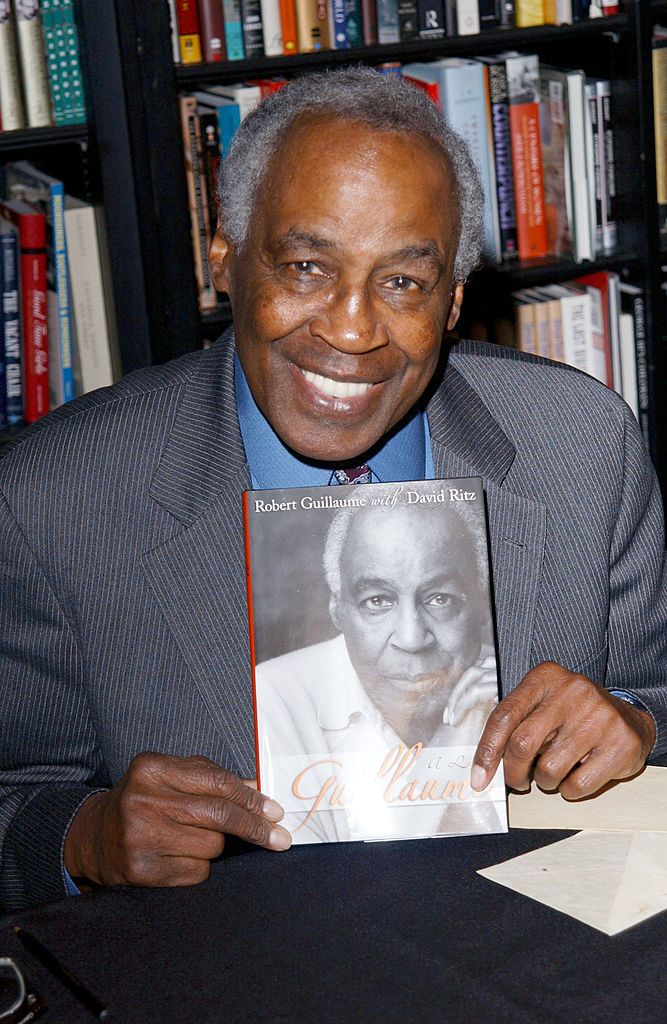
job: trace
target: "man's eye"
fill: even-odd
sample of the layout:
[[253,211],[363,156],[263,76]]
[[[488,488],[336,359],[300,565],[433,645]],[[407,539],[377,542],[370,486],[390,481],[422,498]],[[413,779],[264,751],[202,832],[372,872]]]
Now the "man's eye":
[[368,611],[380,611],[387,610],[393,606],[392,600],[388,597],[384,595],[373,595],[360,602],[361,608]]
[[419,289],[419,285],[412,279],[404,275],[396,275],[387,281],[388,287],[392,290],[402,292]]
[[296,261],[288,265],[293,270],[299,275],[304,276],[320,275],[322,272],[318,265],[313,261],[304,260],[300,261]]
[[432,609],[446,609],[450,611],[454,611],[458,609],[462,603],[461,598],[453,594],[444,592],[439,592],[429,596],[424,602],[426,606]]

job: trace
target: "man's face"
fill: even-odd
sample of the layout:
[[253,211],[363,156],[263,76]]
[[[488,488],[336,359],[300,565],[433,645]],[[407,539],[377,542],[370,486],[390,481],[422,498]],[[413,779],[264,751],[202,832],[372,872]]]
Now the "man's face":
[[468,529],[455,513],[412,510],[389,515],[373,509],[356,514],[344,543],[341,558],[341,594],[331,599],[330,609],[334,622],[344,635],[349,657],[369,696],[388,719],[417,717],[426,719],[441,715],[451,692],[465,670],[478,660],[481,646],[481,627],[487,613],[478,584],[479,573]]
[[431,146],[417,137],[379,131],[336,119],[307,117],[296,122],[269,168],[251,222],[249,236],[240,255],[218,233],[210,254],[216,285],[231,294],[239,356],[256,402],[283,441],[298,453],[321,461],[345,461],[365,452],[406,415],[427,386],[437,363],[443,331],[456,322],[463,287],[452,288],[452,270],[458,236],[458,211],[449,172]]

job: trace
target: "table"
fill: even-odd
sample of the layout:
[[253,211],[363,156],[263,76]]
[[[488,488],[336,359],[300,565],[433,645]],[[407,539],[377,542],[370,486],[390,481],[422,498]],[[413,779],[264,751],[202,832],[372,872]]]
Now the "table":
[[619,1021],[653,1024],[667,1020],[667,987],[663,978],[667,957],[667,915],[659,915],[613,938],[477,875],[476,870],[565,837],[570,833],[514,831],[506,835],[469,836],[440,840],[299,847],[280,855],[239,845],[214,866],[208,883],[187,889],[155,890],[125,888],[102,891],[4,917],[0,923],[0,953],[17,956],[50,1004],[43,1024],[82,1024],[93,1019],[21,947],[10,928],[15,922],[32,931],[114,1011],[114,1020],[126,1024],[209,1024],[414,1024],[604,1024]]

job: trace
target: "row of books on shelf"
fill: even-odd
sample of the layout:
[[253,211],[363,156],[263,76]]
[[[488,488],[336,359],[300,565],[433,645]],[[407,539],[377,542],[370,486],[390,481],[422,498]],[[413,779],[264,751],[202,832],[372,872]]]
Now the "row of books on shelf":
[[622,281],[617,273],[600,271],[579,277],[569,282],[523,289],[513,293],[515,320],[515,343],[520,350],[569,364],[595,377],[621,395],[633,411],[648,438],[649,394],[644,295],[642,289]]
[[[587,79],[583,71],[541,67],[537,55],[512,53],[475,59],[447,58],[428,63],[388,64],[380,70],[401,75],[428,94],[440,108],[445,119],[465,138],[478,168],[485,194],[485,251],[489,262],[519,257],[525,259],[572,255],[578,263],[615,251],[617,239],[613,112],[610,82]],[[201,311],[214,309],[218,301],[205,262],[215,217],[217,172],[242,118],[270,91],[283,87],[284,78],[214,86],[180,95],[179,101],[191,217],[194,261]]]
[[667,27],[655,25],[652,42],[652,71],[656,169],[656,183],[659,225],[661,241],[667,244]]
[[434,40],[457,35],[473,35],[490,29],[565,24],[619,13],[621,5],[617,0],[170,0],[174,62],[186,64],[203,62],[212,63],[256,57],[271,57],[324,50],[395,44],[416,39]]
[[0,0],[0,131],[39,127],[81,124],[86,121],[86,108],[77,28],[74,13],[74,0]]
[[0,204],[0,430],[36,421],[50,410],[86,391],[111,384],[119,375],[114,317],[101,212],[93,205],[66,194],[63,183],[43,173],[25,160],[5,166],[4,198]]

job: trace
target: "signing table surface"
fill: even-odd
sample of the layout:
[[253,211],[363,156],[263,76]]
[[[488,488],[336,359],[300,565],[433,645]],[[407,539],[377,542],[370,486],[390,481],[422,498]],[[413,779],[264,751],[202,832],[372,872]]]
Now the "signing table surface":
[[94,1019],[21,948],[10,927],[16,923],[33,932],[112,1009],[114,1021],[142,1024],[153,1022],[232,1024],[387,1024],[393,1022],[496,1024],[600,1024],[625,1021],[648,1024],[667,1021],[667,914],[659,915],[613,938],[477,875],[476,870],[565,837],[570,833],[512,831],[508,835],[463,837],[444,840],[297,847],[283,855],[244,848],[215,864],[210,881],[201,886],[171,890],[110,889],[0,919],[0,953],[16,956],[50,1005],[43,1024],[76,1024]]

